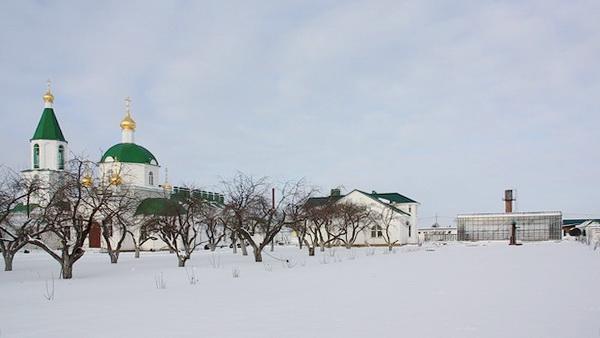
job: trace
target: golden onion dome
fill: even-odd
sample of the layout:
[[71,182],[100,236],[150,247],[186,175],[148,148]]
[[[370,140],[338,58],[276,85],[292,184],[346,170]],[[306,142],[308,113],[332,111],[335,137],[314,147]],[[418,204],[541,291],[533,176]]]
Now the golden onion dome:
[[113,185],[118,186],[122,184],[122,179],[120,175],[116,174],[115,174],[110,177],[110,183]]
[[45,94],[43,95],[43,99],[45,103],[53,103],[54,99],[54,97],[50,90],[47,90]]
[[82,185],[87,188],[91,187],[93,184],[93,180],[91,176],[90,175],[86,175],[82,178],[81,183]]
[[135,130],[136,126],[136,123],[131,116],[129,112],[128,112],[126,116],[123,119],[120,124],[121,129],[126,130],[124,129],[131,130]]

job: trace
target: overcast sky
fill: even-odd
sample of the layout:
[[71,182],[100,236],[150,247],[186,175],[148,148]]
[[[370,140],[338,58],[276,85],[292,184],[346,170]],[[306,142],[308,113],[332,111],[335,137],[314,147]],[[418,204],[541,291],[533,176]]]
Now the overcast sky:
[[99,159],[103,150],[120,141],[119,123],[123,115],[123,97],[132,96],[133,115],[138,125],[135,141],[152,151],[175,184],[193,183],[210,189],[239,170],[252,175],[269,176],[278,181],[303,177],[326,193],[333,187],[402,193],[421,202],[421,225],[430,225],[438,212],[442,224],[450,223],[457,213],[502,211],[502,193],[505,188],[516,188],[519,211],[562,210],[566,217],[600,216],[600,1],[388,1],[160,1],[1,1],[0,6],[0,113],[2,117],[2,163],[20,169],[28,167],[28,142],[41,115],[46,79],[52,79],[57,115],[71,151]]

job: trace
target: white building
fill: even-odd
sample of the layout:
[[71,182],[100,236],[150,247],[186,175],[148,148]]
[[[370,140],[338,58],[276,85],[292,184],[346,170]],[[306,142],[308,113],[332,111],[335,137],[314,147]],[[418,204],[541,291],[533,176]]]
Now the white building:
[[[122,135],[121,142],[110,147],[102,156],[99,163],[99,177],[83,177],[90,184],[99,184],[104,180],[109,181],[120,189],[126,189],[140,198],[157,197],[163,197],[170,193],[171,185],[166,181],[160,186],[160,167],[156,158],[150,151],[134,142],[136,124],[131,115],[130,102],[127,98],[125,116],[120,124]],[[50,187],[60,179],[68,159],[68,144],[61,129],[53,107],[54,97],[49,87],[43,97],[44,101],[44,109],[33,136],[30,140],[30,168],[22,171],[24,177],[48,182]],[[100,215],[96,225],[91,227],[87,243],[89,248],[106,248],[105,240],[101,235],[101,229],[100,224],[105,221]],[[150,240],[143,245],[143,250],[158,250],[166,248],[166,244],[159,240]],[[132,236],[127,236],[122,248],[126,250],[134,250]],[[117,241],[121,234],[116,229],[111,235],[111,241]],[[133,228],[134,236],[140,234]]]
[[457,227],[446,227],[440,226],[437,222],[430,227],[418,228],[418,237],[420,243],[424,242],[433,241],[456,241],[457,237]]
[[332,202],[337,204],[350,203],[366,207],[377,216],[382,217],[371,217],[368,227],[359,233],[354,245],[386,245],[383,232],[385,226],[382,221],[383,217],[390,220],[390,236],[391,242],[395,242],[395,245],[416,244],[418,240],[416,229],[417,219],[417,215],[419,204],[418,202],[398,193],[378,193],[374,191],[369,193],[356,189],[345,195],[341,195],[339,189],[332,189],[330,196],[309,198],[307,204],[317,205]]

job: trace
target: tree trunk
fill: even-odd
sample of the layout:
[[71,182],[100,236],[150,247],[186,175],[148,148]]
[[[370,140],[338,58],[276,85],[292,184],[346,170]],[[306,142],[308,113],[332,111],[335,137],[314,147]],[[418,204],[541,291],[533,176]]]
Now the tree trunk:
[[237,254],[237,239],[235,235],[231,237],[232,242],[233,254]]
[[65,257],[64,257],[61,266],[62,264],[62,270],[61,274],[63,279],[71,279],[72,277],[73,264],[69,258]]
[[302,250],[303,248],[303,239],[299,237],[298,236],[299,249]]
[[320,247],[320,251],[323,252],[325,252],[325,244],[326,243],[322,242]]
[[258,249],[255,249],[254,252],[255,262],[262,262],[262,250]]
[[352,248],[352,244],[350,243],[348,243],[345,245],[346,249],[351,249]]
[[274,246],[275,244],[273,239],[270,244],[270,251],[273,252],[274,252]]
[[140,258],[140,248],[136,246],[135,249],[134,259],[135,258]]
[[118,261],[118,254],[114,252],[109,252],[109,253],[111,264],[116,264]]
[[210,245],[210,251],[213,252],[216,250],[216,246],[218,246],[214,243]]
[[13,265],[14,253],[13,253],[9,251],[2,251],[4,259],[5,267],[4,271],[12,271],[13,267]]
[[185,264],[188,258],[187,257],[179,256],[178,257],[178,267],[185,267]]
[[391,243],[388,247],[388,251],[391,252],[393,251],[393,246]]
[[315,248],[313,247],[308,247],[309,256],[315,256]]
[[248,251],[246,245],[246,243],[244,239],[240,239],[240,241],[242,253],[243,256],[247,256],[248,255]]

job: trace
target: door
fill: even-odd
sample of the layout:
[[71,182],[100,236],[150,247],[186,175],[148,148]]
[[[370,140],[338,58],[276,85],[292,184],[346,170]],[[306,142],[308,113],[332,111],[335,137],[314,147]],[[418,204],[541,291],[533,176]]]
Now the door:
[[92,248],[100,248],[101,246],[101,229],[99,224],[95,222],[91,225],[89,235],[89,247]]

